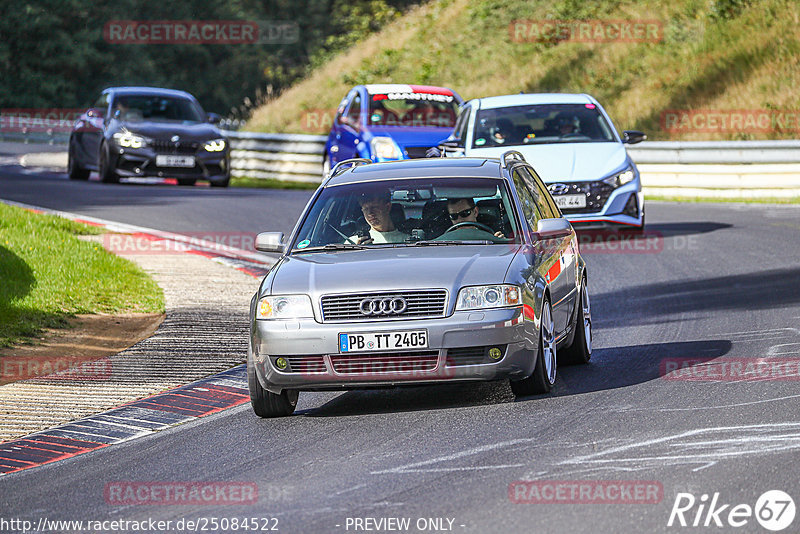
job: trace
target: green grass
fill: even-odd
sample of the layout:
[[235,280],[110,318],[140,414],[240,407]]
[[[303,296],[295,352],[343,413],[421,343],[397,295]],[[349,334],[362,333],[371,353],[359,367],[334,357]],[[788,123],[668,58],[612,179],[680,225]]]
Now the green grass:
[[44,328],[63,328],[69,325],[68,319],[76,314],[107,313],[161,313],[165,309],[162,291],[148,275],[132,262],[109,253],[99,243],[81,240],[76,236],[98,234],[103,230],[55,216],[36,214],[26,210],[0,203],[0,325],[0,347],[29,341],[41,334]]
[[[340,100],[355,83],[418,83],[454,87],[465,99],[521,92],[586,92],[599,98],[619,129],[643,129],[651,139],[737,139],[796,138],[791,126],[768,133],[671,133],[661,126],[662,113],[668,110],[779,110],[797,113],[800,108],[800,70],[796,61],[800,54],[800,4],[792,0],[677,0],[665,3],[659,0],[431,0],[311,72],[309,76],[254,112],[246,127],[250,131],[324,133],[324,127],[312,128],[303,117],[333,113]],[[657,20],[663,25],[662,42],[514,42],[509,31],[514,20]]]
[[645,200],[660,201],[682,202],[687,203],[735,203],[758,204],[800,204],[800,197],[774,197],[752,198],[743,198],[697,197],[665,196],[655,195],[645,195]]
[[320,185],[317,183],[304,182],[296,181],[286,181],[274,179],[265,179],[250,177],[232,177],[230,183],[230,187],[255,188],[278,189],[296,189],[315,190]]

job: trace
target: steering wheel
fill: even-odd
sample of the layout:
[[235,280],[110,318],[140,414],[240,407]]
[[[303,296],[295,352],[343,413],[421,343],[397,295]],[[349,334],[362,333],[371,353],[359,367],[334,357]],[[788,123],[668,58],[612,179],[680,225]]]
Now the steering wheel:
[[442,235],[446,234],[456,229],[468,226],[472,226],[489,233],[494,235],[494,230],[485,224],[473,221],[466,221],[468,222],[463,222],[453,225],[445,231]]
[[586,135],[581,133],[575,132],[569,132],[571,133],[564,134],[559,137],[563,138],[580,137],[587,137]]

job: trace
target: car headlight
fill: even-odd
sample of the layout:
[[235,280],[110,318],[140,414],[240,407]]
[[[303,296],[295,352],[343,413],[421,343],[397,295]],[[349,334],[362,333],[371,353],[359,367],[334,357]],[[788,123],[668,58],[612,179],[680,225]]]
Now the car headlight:
[[456,311],[472,310],[505,307],[519,305],[522,303],[521,292],[518,286],[506,284],[499,285],[475,286],[462,288],[459,293],[456,306]]
[[215,139],[204,143],[203,147],[206,151],[211,152],[220,152],[224,150],[226,146],[226,142],[225,139]]
[[307,295],[279,295],[263,297],[258,301],[256,312],[256,318],[268,320],[275,319],[286,319],[313,318],[313,312],[310,299]]
[[114,141],[121,147],[128,148],[142,148],[147,146],[147,139],[141,136],[128,132],[118,132],[118,133],[113,134]]
[[630,182],[635,178],[635,174],[630,166],[629,168],[620,173],[611,176],[602,180],[603,182],[608,184],[615,188],[617,188]]
[[397,160],[402,159],[402,154],[396,143],[390,137],[374,137],[371,141],[371,146],[373,155],[377,161]]

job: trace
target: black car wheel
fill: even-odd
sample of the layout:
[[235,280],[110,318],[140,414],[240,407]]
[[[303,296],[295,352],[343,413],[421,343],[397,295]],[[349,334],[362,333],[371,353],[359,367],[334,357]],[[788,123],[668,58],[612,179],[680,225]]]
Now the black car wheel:
[[120,179],[119,175],[115,171],[109,164],[108,159],[107,147],[103,145],[100,150],[99,173],[102,182],[107,183],[118,183]]
[[224,180],[214,181],[210,181],[209,183],[211,187],[228,187],[230,180],[230,174],[223,179]]
[[294,412],[299,396],[298,390],[289,390],[285,389],[279,394],[275,394],[264,389],[259,382],[252,361],[248,361],[247,368],[248,384],[250,395],[251,405],[256,415],[263,418],[281,417],[290,415]]
[[194,186],[196,182],[196,179],[190,179],[178,178],[177,181],[178,185],[183,186]]
[[70,180],[79,180],[83,181],[88,180],[90,174],[90,170],[82,168],[76,158],[75,151],[72,143],[70,143],[68,153],[68,176]]
[[511,381],[511,388],[515,396],[525,396],[550,392],[556,380],[557,362],[554,322],[552,315],[552,311],[549,301],[546,297],[542,303],[541,322],[539,333],[539,348],[535,368],[531,376],[519,381]]

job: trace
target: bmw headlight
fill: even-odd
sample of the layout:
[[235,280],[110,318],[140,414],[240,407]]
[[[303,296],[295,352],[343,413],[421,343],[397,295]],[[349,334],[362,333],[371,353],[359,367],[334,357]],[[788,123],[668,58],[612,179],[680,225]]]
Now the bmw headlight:
[[313,312],[310,299],[307,295],[280,295],[263,297],[259,300],[256,310],[256,319],[263,319],[267,320],[278,319],[286,319],[313,318]]
[[221,138],[206,142],[203,146],[204,149],[209,152],[220,152],[224,150],[226,146],[226,140]]
[[504,307],[518,305],[522,304],[521,291],[518,286],[506,284],[499,285],[475,286],[462,288],[459,293],[456,306],[456,311],[473,310]]
[[611,176],[602,180],[605,183],[610,185],[615,188],[617,188],[630,182],[636,177],[632,169],[630,167],[622,172]]
[[141,136],[140,136],[127,131],[123,132],[119,132],[112,135],[115,141],[120,147],[127,148],[142,148],[147,146],[147,139]]
[[371,141],[371,146],[373,155],[377,162],[402,159],[402,153],[396,143],[390,137],[374,137]]

